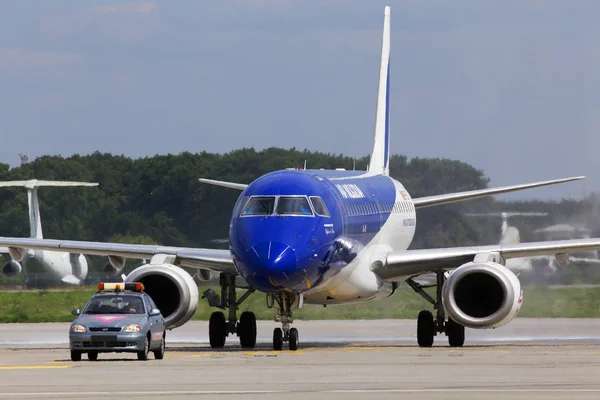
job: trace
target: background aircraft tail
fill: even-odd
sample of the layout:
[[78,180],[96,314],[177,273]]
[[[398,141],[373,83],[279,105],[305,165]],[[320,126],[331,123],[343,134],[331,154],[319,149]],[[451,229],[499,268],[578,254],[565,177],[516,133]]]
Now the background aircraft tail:
[[381,60],[376,118],[374,141],[374,148],[370,159],[369,172],[376,174],[382,174],[389,175],[389,149],[390,143],[389,120],[389,94],[390,40],[390,16],[391,10],[389,6],[385,6]]
[[37,180],[20,181],[12,181],[0,182],[0,187],[22,187],[27,188],[28,198],[30,229],[30,237],[39,239],[43,238],[37,191],[38,187],[64,187],[87,186],[98,186],[98,183],[77,182],[65,181],[55,181]]
[[514,227],[508,225],[508,218],[518,216],[529,217],[542,216],[546,216],[549,214],[542,212],[494,212],[490,213],[473,213],[467,214],[467,216],[490,217],[502,217],[500,244],[519,243],[520,241],[520,234],[518,229]]

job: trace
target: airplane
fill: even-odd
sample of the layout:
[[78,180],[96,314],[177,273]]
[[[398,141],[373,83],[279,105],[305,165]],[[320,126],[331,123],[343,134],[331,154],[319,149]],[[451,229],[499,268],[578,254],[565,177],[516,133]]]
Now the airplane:
[[[600,260],[596,258],[586,257],[580,257],[568,255],[564,257],[537,256],[522,258],[515,258],[507,260],[505,265],[511,270],[518,273],[532,270],[532,262],[542,262],[550,268],[550,270],[555,271],[561,267],[566,267],[574,263],[579,263],[596,265],[600,264]],[[545,212],[493,212],[491,213],[468,213],[467,216],[478,217],[501,217],[502,221],[501,228],[501,236],[499,244],[520,243],[520,234],[519,229],[508,224],[508,219],[512,217],[540,217],[549,215]]]
[[[148,258],[150,262],[131,271],[125,278],[125,282],[141,282],[164,316],[167,328],[172,329],[185,324],[195,312],[199,298],[198,286],[183,267],[197,269],[199,278],[210,279],[214,273],[219,277],[220,295],[209,289],[202,294],[210,305],[222,309],[212,313],[209,320],[209,340],[211,348],[223,348],[229,335],[237,335],[242,348],[255,348],[257,329],[255,313],[246,310],[238,317],[239,306],[254,292],[265,293],[267,307],[276,309],[275,321],[282,324],[273,330],[273,350],[282,350],[284,342],[291,351],[298,349],[299,333],[293,325],[293,311],[307,304],[327,306],[375,300],[391,296],[403,281],[431,303],[437,315],[423,309],[417,317],[417,345],[430,348],[438,334],[445,334],[451,347],[464,346],[465,328],[488,329],[505,325],[518,315],[523,299],[523,291],[517,276],[504,265],[507,259],[540,255],[561,255],[576,251],[600,249],[600,238],[589,239],[408,250],[415,232],[417,211],[424,208],[576,180],[584,177],[564,178],[518,185],[412,198],[402,183],[389,176],[390,155],[389,104],[390,9],[388,5],[385,9],[373,149],[367,171],[293,169],[275,171],[259,177],[249,184],[200,178],[200,182],[241,191],[231,214],[228,249],[193,248],[63,240],[29,239],[0,237],[0,245],[7,246],[17,253],[23,248],[73,252],[110,257],[113,262],[128,258]],[[421,274],[436,273],[437,282],[435,295],[430,296],[414,279]],[[237,288],[246,289],[239,296]]]
[[[501,228],[501,232],[499,244],[520,243],[520,232],[517,228],[508,224],[508,219],[512,217],[541,217],[549,215],[544,212],[504,212],[478,213],[468,213],[467,216],[476,217],[500,217],[502,221]],[[531,258],[514,258],[512,259],[506,260],[505,266],[514,272],[523,272],[531,270]],[[545,257],[549,262],[554,264],[555,257]]]
[[[88,272],[88,264],[84,255],[77,253],[58,252],[28,249],[22,249],[0,248],[0,254],[8,254],[12,259],[5,262],[2,268],[2,272],[6,277],[18,276],[24,269],[29,276],[37,275],[43,277],[42,281],[44,285],[60,284],[79,285],[85,280]],[[41,220],[39,208],[38,187],[54,187],[97,186],[97,183],[37,180],[33,179],[25,181],[12,181],[0,182],[0,188],[15,187],[23,187],[27,190],[30,228],[30,238],[43,239]]]

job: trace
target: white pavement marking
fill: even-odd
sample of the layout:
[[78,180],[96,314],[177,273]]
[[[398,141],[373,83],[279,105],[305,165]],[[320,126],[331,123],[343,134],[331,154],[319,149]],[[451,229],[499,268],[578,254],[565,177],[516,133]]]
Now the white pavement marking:
[[175,396],[204,395],[226,395],[235,394],[239,395],[268,394],[311,393],[315,394],[352,393],[571,393],[575,392],[582,393],[600,393],[600,388],[547,388],[549,389],[539,388],[503,389],[481,388],[438,388],[420,389],[416,388],[414,389],[340,389],[318,390],[224,390],[204,390],[142,391],[97,391],[57,392],[22,392],[0,393],[0,398],[13,397],[54,397],[111,396],[127,397],[146,396]]

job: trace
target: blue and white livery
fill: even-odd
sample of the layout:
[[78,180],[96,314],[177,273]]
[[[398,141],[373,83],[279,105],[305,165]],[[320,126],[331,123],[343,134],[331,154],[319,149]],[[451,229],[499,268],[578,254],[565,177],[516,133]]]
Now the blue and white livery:
[[[204,249],[44,239],[0,238],[0,244],[13,249],[39,249],[109,256],[111,263],[122,263],[124,258],[152,259],[149,263],[132,270],[125,282],[141,282],[164,316],[167,328],[179,327],[191,318],[198,304],[198,282],[219,274],[221,290],[220,295],[208,289],[203,296],[210,304],[228,312],[216,311],[211,315],[209,327],[210,345],[215,348],[223,348],[228,334],[237,334],[243,347],[252,348],[256,343],[256,319],[254,313],[245,310],[238,319],[237,308],[249,295],[257,290],[266,294],[267,307],[276,309],[276,320],[283,324],[273,332],[273,348],[280,351],[286,341],[291,350],[298,349],[299,333],[293,326],[292,311],[306,304],[342,304],[371,300],[391,295],[398,287],[398,282],[404,282],[434,305],[435,316],[428,310],[421,311],[418,316],[417,337],[419,346],[429,347],[438,333],[447,334],[450,346],[462,346],[464,342],[464,327],[491,328],[506,324],[517,315],[523,300],[523,293],[518,279],[505,265],[507,259],[540,255],[556,255],[562,258],[565,253],[600,249],[600,239],[591,239],[418,250],[407,250],[414,236],[417,209],[575,180],[579,177],[418,198],[412,198],[404,186],[389,176],[390,131],[389,127],[390,25],[390,7],[385,7],[382,53],[373,150],[368,171],[312,170],[285,170],[269,173],[249,184],[200,179],[204,183],[217,185],[241,191],[231,216],[228,250]],[[419,276],[435,273],[436,296],[431,297],[416,280]],[[199,271],[192,277],[181,266],[195,268]],[[247,289],[242,296],[238,296],[237,288]]]

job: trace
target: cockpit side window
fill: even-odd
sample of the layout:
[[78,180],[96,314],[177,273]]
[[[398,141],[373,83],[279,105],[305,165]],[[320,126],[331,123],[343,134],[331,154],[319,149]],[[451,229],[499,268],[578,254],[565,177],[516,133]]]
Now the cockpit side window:
[[321,197],[313,196],[310,199],[316,214],[320,216],[325,216],[329,218],[330,214],[326,205],[322,199]]
[[277,204],[277,214],[284,215],[293,215],[312,216],[313,213],[306,197],[280,197]]
[[252,197],[247,203],[241,215],[243,216],[264,215],[270,215],[273,213],[275,202],[275,197]]

